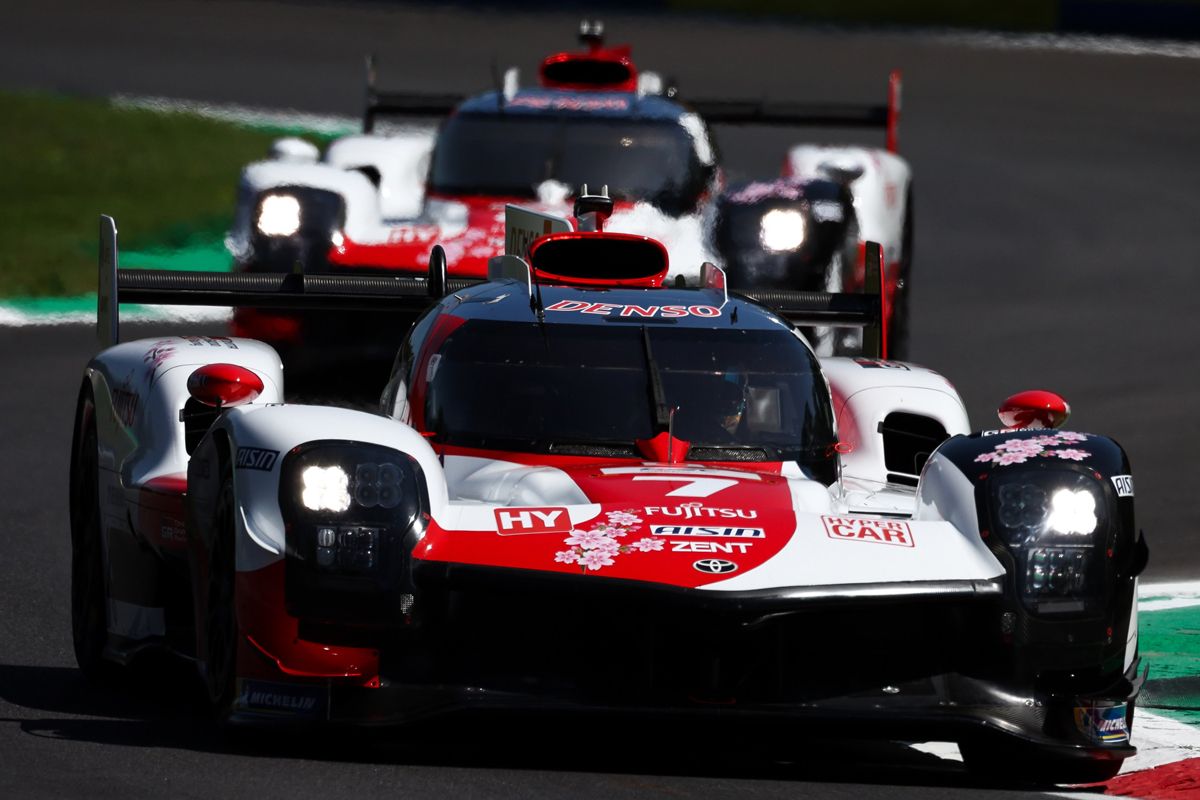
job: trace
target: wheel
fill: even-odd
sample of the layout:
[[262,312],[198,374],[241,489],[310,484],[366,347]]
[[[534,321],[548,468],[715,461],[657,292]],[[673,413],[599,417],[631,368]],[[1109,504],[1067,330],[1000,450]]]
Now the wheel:
[[101,529],[101,516],[99,502],[99,463],[94,400],[90,386],[85,386],[81,393],[77,409],[70,482],[71,576],[71,616],[73,645],[76,661],[85,678],[91,682],[101,682],[113,678],[118,667],[104,658],[103,653],[108,641],[106,574]]
[[205,613],[205,680],[209,701],[213,711],[219,718],[227,715],[234,698],[236,679],[236,664],[238,633],[234,603],[235,553],[235,499],[231,467],[227,458],[223,458],[221,485],[215,507],[213,537],[210,552]]
[[912,192],[910,188],[906,198],[906,212],[903,226],[901,252],[901,271],[892,300],[893,304],[892,315],[888,332],[888,357],[897,360],[906,360],[909,356],[909,295],[911,291],[911,281],[914,246],[913,239],[913,221]]
[[990,742],[962,742],[959,747],[967,769],[980,777],[999,783],[1020,783],[1038,785],[1099,783],[1109,780],[1118,774],[1124,760],[1094,760],[1057,757],[1040,753],[1029,748],[1021,748]]

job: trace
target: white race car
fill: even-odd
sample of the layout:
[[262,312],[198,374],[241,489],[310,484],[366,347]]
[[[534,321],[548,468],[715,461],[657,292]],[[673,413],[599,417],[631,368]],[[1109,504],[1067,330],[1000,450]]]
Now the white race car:
[[[653,236],[665,244],[675,265],[671,277],[695,283],[704,260],[723,265],[734,288],[853,291],[863,290],[862,241],[882,243],[892,352],[904,355],[907,339],[905,282],[912,262],[911,170],[896,151],[900,101],[899,73],[891,75],[887,105],[792,104],[712,100],[683,101],[657,74],[637,71],[627,46],[606,47],[595,27],[584,25],[585,51],[553,53],[542,64],[537,87],[520,86],[512,69],[494,90],[470,97],[377,92],[371,78],[363,133],[335,140],[323,154],[298,139],[278,142],[273,158],[244,168],[230,243],[240,270],[251,272],[305,272],[311,274],[424,274],[431,245],[444,247],[451,277],[484,278],[489,258],[504,251],[504,206],[516,202],[564,215],[583,186],[606,186],[617,204],[607,229]],[[709,126],[713,124],[864,127],[886,130],[886,148],[798,144],[787,153],[782,175],[761,183],[726,186]],[[367,320],[246,308],[236,312],[233,333],[267,340],[283,349],[303,348],[309,360],[322,348],[339,360],[375,355],[389,360],[405,327],[385,318]],[[438,133],[387,124],[445,115]]]
[[[698,287],[664,287],[669,261],[662,245],[645,237],[601,231],[597,204],[582,203],[578,224],[544,218],[567,229],[541,237],[537,214],[514,214],[513,241],[532,235],[528,248],[492,259],[488,280],[443,291],[437,268],[424,281],[115,270],[115,229],[105,217],[100,327],[109,346],[87,364],[79,394],[71,472],[73,634],[78,663],[93,678],[149,648],[166,648],[195,660],[216,710],[234,720],[398,724],[458,710],[534,709],[747,725],[746,736],[846,735],[958,740],[971,768],[1058,782],[1103,780],[1135,751],[1128,738],[1139,687],[1135,588],[1147,551],[1134,523],[1134,481],[1123,449],[1105,436],[1061,431],[1067,404],[1047,391],[1017,394],[1000,409],[1004,429],[972,433],[961,399],[946,378],[880,352],[881,295],[769,292],[770,307],[727,289],[721,269],[705,265]],[[243,338],[177,336],[115,344],[119,302],[165,302],[425,309],[401,346],[377,413],[285,403],[281,362],[270,346]],[[865,326],[863,357],[818,359],[793,324]],[[879,248],[870,244],[866,261],[878,287]]]

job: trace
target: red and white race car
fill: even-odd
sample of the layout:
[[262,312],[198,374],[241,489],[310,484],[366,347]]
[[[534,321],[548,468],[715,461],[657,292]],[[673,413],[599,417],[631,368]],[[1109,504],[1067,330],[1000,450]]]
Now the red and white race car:
[[[789,731],[958,740],[971,767],[1064,782],[1104,779],[1134,752],[1128,737],[1139,686],[1135,587],[1147,553],[1133,520],[1134,482],[1123,449],[1102,435],[1061,431],[1067,405],[1046,391],[1013,396],[1000,410],[1004,429],[973,433],[954,386],[932,370],[885,358],[880,294],[769,293],[770,307],[726,288],[723,271],[708,264],[695,288],[666,287],[667,251],[651,238],[596,230],[604,203],[582,203],[578,222],[491,261],[487,280],[446,292],[437,268],[426,281],[115,270],[115,227],[105,217],[100,326],[109,346],[89,362],[79,392],[71,473],[73,633],[79,666],[93,677],[151,647],[167,648],[195,660],[216,709],[236,722],[402,723],[463,709],[623,713],[638,717],[753,722],[752,736],[774,721]],[[425,309],[401,346],[378,413],[284,403],[283,371],[274,349],[250,339],[178,336],[115,344],[119,302],[169,302]],[[863,325],[869,353],[859,358],[818,358],[794,324]],[[514,241],[535,235],[537,215],[514,213]],[[868,271],[880,270],[878,247],[871,245]]]
[[[893,350],[903,355],[907,337],[905,281],[912,267],[911,168],[896,152],[900,86],[898,73],[891,75],[886,105],[772,103],[698,99],[686,103],[657,74],[638,71],[627,46],[606,46],[595,24],[583,25],[584,50],[551,54],[542,62],[538,86],[520,86],[514,69],[493,90],[470,97],[380,92],[369,81],[364,133],[336,139],[323,154],[297,139],[279,142],[273,159],[249,165],[243,172],[235,221],[229,240],[240,271],[424,275],[433,243],[444,247],[451,277],[485,278],[489,258],[504,251],[504,207],[511,202],[565,216],[583,186],[606,186],[617,204],[607,229],[653,236],[665,244],[675,265],[668,279],[697,283],[699,264],[709,260],[724,267],[734,288],[862,291],[862,266],[857,247],[868,240],[883,244]],[[387,317],[311,315],[248,308],[237,311],[232,332],[269,341],[282,348],[302,347],[310,361],[319,345],[337,361],[374,356],[389,360],[407,326]],[[761,182],[726,187],[709,125],[714,124],[863,127],[886,130],[887,148],[797,144],[785,156],[783,174]],[[437,134],[395,123],[445,115]]]

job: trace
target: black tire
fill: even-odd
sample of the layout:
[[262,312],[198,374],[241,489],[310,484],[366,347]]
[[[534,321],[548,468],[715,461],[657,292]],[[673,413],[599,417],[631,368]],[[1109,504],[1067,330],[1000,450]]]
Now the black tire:
[[1067,758],[1044,754],[1030,748],[1019,748],[991,742],[961,742],[960,749],[965,765],[970,772],[992,783],[1043,786],[1058,784],[1083,784],[1104,782],[1116,776],[1124,760],[1091,760],[1080,758]]
[[86,680],[95,683],[109,682],[117,674],[117,665],[103,657],[108,638],[106,573],[101,535],[101,516],[99,500],[99,463],[94,401],[90,385],[85,385],[81,392],[77,408],[70,477],[70,520],[72,553],[71,570],[71,615],[73,647],[77,663]]
[[205,666],[204,673],[209,703],[217,718],[226,718],[232,706],[236,685],[236,667],[238,632],[234,603],[235,555],[235,499],[231,467],[227,458],[222,458],[222,480],[213,517],[213,536],[210,550],[205,612]]

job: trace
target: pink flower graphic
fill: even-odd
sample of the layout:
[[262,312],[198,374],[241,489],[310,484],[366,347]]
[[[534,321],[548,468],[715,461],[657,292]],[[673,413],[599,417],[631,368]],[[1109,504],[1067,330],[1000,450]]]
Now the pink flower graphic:
[[1034,456],[1037,453],[1019,452],[1006,452],[999,454],[995,461],[1000,465],[1005,465],[1025,463],[1029,458]]
[[1087,435],[1073,432],[1063,432],[1058,434],[1058,438],[1064,443],[1078,443],[1085,442],[1089,439]]
[[636,550],[643,552],[660,551],[664,549],[664,541],[660,539],[656,539],[647,537],[631,543],[630,548]]
[[596,521],[589,530],[574,529],[564,542],[570,549],[555,553],[555,563],[578,564],[584,572],[597,571],[603,567],[613,565],[617,556],[634,552],[663,551],[664,542],[649,537],[630,544],[623,545],[617,540],[624,537],[642,523],[642,519],[630,509],[606,512],[607,521]]
[[596,529],[588,531],[574,529],[570,537],[564,540],[564,543],[578,547],[584,550],[589,550],[602,547],[608,547],[612,541],[603,531]]
[[636,526],[642,522],[641,518],[627,511],[613,511],[606,514],[610,525],[626,528]]
[[1062,459],[1077,461],[1081,461],[1088,457],[1090,454],[1086,451],[1078,449],[1064,449],[1062,450],[1054,451],[1054,455]]
[[980,463],[987,462],[993,462],[998,460],[998,454],[994,452],[984,453],[976,457],[975,461]]
[[587,570],[597,571],[604,566],[609,566],[614,564],[613,553],[603,550],[593,549],[588,551],[580,558],[579,563],[583,565]]
[[1044,445],[1033,440],[1017,439],[1011,439],[996,445],[995,450],[999,452],[1031,452],[1036,453],[1041,451],[1044,447]]

